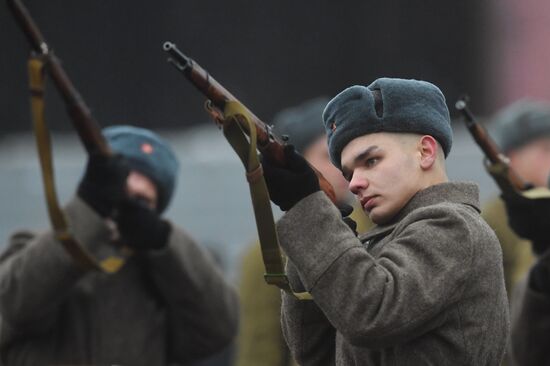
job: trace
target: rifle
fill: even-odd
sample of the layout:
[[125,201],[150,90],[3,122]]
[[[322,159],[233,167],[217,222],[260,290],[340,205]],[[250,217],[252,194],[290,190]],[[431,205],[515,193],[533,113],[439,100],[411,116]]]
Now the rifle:
[[55,188],[50,136],[44,118],[44,86],[43,69],[49,74],[64,100],[65,104],[74,126],[88,154],[96,153],[106,156],[112,155],[112,151],[99,126],[92,116],[90,111],[62,67],[59,60],[50,49],[39,29],[26,8],[19,0],[7,0],[9,7],[28,40],[34,53],[29,62],[29,71],[31,90],[31,102],[35,133],[39,156],[49,217],[57,239],[77,264],[87,270],[93,269],[109,273],[116,273],[125,262],[129,254],[123,249],[113,248],[112,253],[108,253],[101,258],[97,258],[89,252],[73,237],[63,211],[59,205]]
[[[286,166],[284,151],[285,142],[279,137],[272,132],[272,127],[262,121],[212,77],[203,68],[190,58],[186,56],[172,42],[164,42],[163,49],[171,56],[168,60],[176,69],[183,73],[186,78],[203,94],[208,98],[205,106],[207,110],[213,117],[216,122],[221,127],[223,123],[223,112],[228,102],[234,102],[238,103],[243,111],[247,114],[249,119],[253,122],[256,128],[257,138],[257,148],[264,155],[268,156],[281,167]],[[319,180],[320,187],[335,204],[336,198],[333,188],[330,184],[322,175],[319,171],[312,167],[316,174]],[[238,123],[246,134],[250,134],[248,125],[244,123]]]
[[524,181],[509,165],[509,159],[504,155],[485,129],[475,118],[469,109],[467,103],[466,98],[461,98],[456,102],[455,107],[463,115],[466,126],[476,142],[486,156],[486,167],[497,183],[504,192],[511,188],[516,191],[522,192],[532,188],[532,185]]
[[77,132],[84,146],[88,153],[96,152],[107,156],[112,154],[111,150],[106,140],[102,134],[99,125],[93,118],[89,109],[62,67],[60,61],[55,55],[48,45],[26,7],[22,4],[20,0],[7,0],[8,5],[14,16],[19,26],[22,30],[30,44],[32,49],[39,57],[45,61],[46,69],[64,100],[68,112],[71,117],[73,125]]
[[[214,79],[200,66],[180,51],[173,43],[165,42],[162,48],[172,56],[167,60],[177,69],[203,94],[208,98],[205,106],[208,112],[224,132],[228,140],[241,159],[246,169],[261,247],[262,255],[266,271],[263,277],[268,284],[275,285],[300,300],[312,300],[311,294],[307,292],[294,292],[287,277],[274,223],[267,190],[258,159],[256,149],[282,167],[286,166],[284,150],[285,142],[272,132],[272,127],[263,122]],[[333,188],[320,172],[312,167],[318,177],[320,187],[335,204],[336,202],[335,194]]]

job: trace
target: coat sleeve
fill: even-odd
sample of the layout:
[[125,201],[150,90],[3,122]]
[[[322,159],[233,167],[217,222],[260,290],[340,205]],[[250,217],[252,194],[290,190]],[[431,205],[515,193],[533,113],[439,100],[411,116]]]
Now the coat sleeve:
[[[70,256],[56,239],[50,230],[37,235],[24,230],[13,235],[7,248],[0,258],[0,315],[2,319],[2,341],[6,341],[6,328],[10,328],[20,333],[27,334],[43,330],[53,325],[58,307],[68,295],[78,281],[86,274]],[[101,250],[102,243],[107,243],[111,233],[101,217],[96,214],[81,199],[75,198],[65,207],[65,213],[71,230],[78,241],[92,253]]]
[[168,347],[169,361],[185,363],[211,354],[220,351],[231,342],[236,334],[238,325],[238,299],[235,289],[227,283],[211,257],[192,240],[189,235],[172,224],[172,230],[167,247],[162,250],[152,252],[148,254],[150,273],[157,288],[166,305],[168,317],[167,322],[169,343]]
[[312,294],[316,304],[345,339],[353,345],[374,348],[386,347],[399,342],[405,342],[438,325],[437,315],[459,297],[467,278],[473,255],[471,228],[459,214],[448,208],[439,212],[434,208],[424,217],[417,213],[414,221],[402,226],[401,232],[397,233],[397,227],[391,235],[396,237],[384,245],[381,253],[375,259],[342,221],[338,211],[321,191],[304,198],[280,220],[279,227],[280,242],[289,257],[296,266],[304,285]]
[[[528,278],[517,285],[512,297],[511,310],[512,325],[509,358],[511,358],[510,364],[516,365],[545,365],[550,364],[550,349],[547,343],[548,337],[550,334],[550,295],[536,291],[528,286]],[[543,259],[550,268],[548,252]]]
[[[314,301],[308,300],[301,301],[296,299],[292,295],[282,292],[282,297],[283,301],[281,319],[283,333],[293,357],[300,366],[319,365],[334,365],[335,361],[335,339],[336,331],[321,310]],[[286,271],[291,285],[294,291],[300,292],[304,291],[303,285],[296,267],[288,260]]]

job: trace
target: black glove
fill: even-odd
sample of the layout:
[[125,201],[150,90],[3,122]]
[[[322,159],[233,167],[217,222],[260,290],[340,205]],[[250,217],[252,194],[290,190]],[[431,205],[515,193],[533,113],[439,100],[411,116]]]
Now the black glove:
[[288,145],[284,147],[284,153],[287,166],[282,168],[274,164],[269,158],[262,155],[262,163],[264,175],[271,200],[284,211],[288,211],[299,201],[309,195],[320,190],[319,182],[315,173],[304,158],[295,151],[293,145]]
[[337,207],[340,211],[343,220],[353,232],[356,236],[358,235],[357,228],[357,223],[350,217],[349,216],[353,211],[353,207],[347,204],[342,204]]
[[508,221],[511,228],[521,237],[528,239],[532,241],[533,251],[538,255],[542,254],[546,249],[550,247],[550,199],[545,198],[537,199],[530,199],[520,196],[511,196],[503,194],[502,199],[504,200],[508,217]]
[[118,205],[115,217],[119,232],[123,240],[124,244],[138,251],[142,251],[154,249],[161,249],[166,246],[171,229],[170,224],[161,218],[157,212],[152,209],[142,200],[134,198],[129,198],[124,200]]
[[78,196],[82,199],[100,215],[106,217],[112,213],[114,208],[126,195],[126,180],[129,173],[129,168],[124,158],[120,155],[115,155],[108,157],[98,154],[90,154],[84,175],[78,187],[77,192]]
[[544,263],[541,261],[537,261],[537,262],[530,271],[528,283],[529,283],[529,287],[538,292],[550,294],[550,271],[548,268],[548,264]]

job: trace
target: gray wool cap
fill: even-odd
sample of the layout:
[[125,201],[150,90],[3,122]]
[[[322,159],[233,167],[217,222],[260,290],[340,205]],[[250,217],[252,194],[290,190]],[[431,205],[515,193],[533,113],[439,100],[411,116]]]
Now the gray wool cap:
[[329,97],[320,97],[308,100],[296,106],[285,109],[276,114],[273,120],[274,127],[273,128],[274,133],[280,136],[286,135],[288,138],[288,143],[292,144],[299,153],[303,154],[306,149],[321,136],[324,136],[325,130],[322,121],[322,114],[325,107],[329,101]]
[[452,132],[449,113],[444,97],[439,88],[428,82],[416,80],[409,80],[393,78],[379,78],[366,87],[357,85],[347,88],[334,97],[328,104],[323,113],[323,120],[328,139],[329,149],[331,160],[341,170],[341,153],[345,146],[352,140],[366,134],[381,132],[413,133],[430,135],[434,137],[442,147],[446,158],[450,151],[452,143]]
[[138,171],[149,178],[155,183],[158,194],[158,200],[157,211],[162,212],[165,210],[169,203],[173,194],[179,169],[179,163],[174,153],[169,144],[152,131],[145,129],[127,125],[117,125],[104,128],[102,131],[113,151],[120,154],[126,158],[131,169]]
[[492,135],[495,141],[504,152],[507,153],[514,149],[518,148],[538,138],[550,135],[550,104],[545,102],[526,99],[523,99],[512,104],[500,111],[494,118],[490,126]]

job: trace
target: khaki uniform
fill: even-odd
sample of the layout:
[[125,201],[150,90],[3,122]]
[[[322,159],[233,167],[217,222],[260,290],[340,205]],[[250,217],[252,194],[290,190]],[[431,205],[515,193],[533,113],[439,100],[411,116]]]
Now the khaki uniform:
[[289,366],[291,359],[282,335],[280,321],[281,294],[279,288],[266,284],[263,277],[265,270],[261,254],[261,249],[259,243],[255,243],[247,250],[242,262],[242,269],[239,287],[241,309],[239,334],[237,340],[237,366],[252,366],[256,365],[269,366]]

